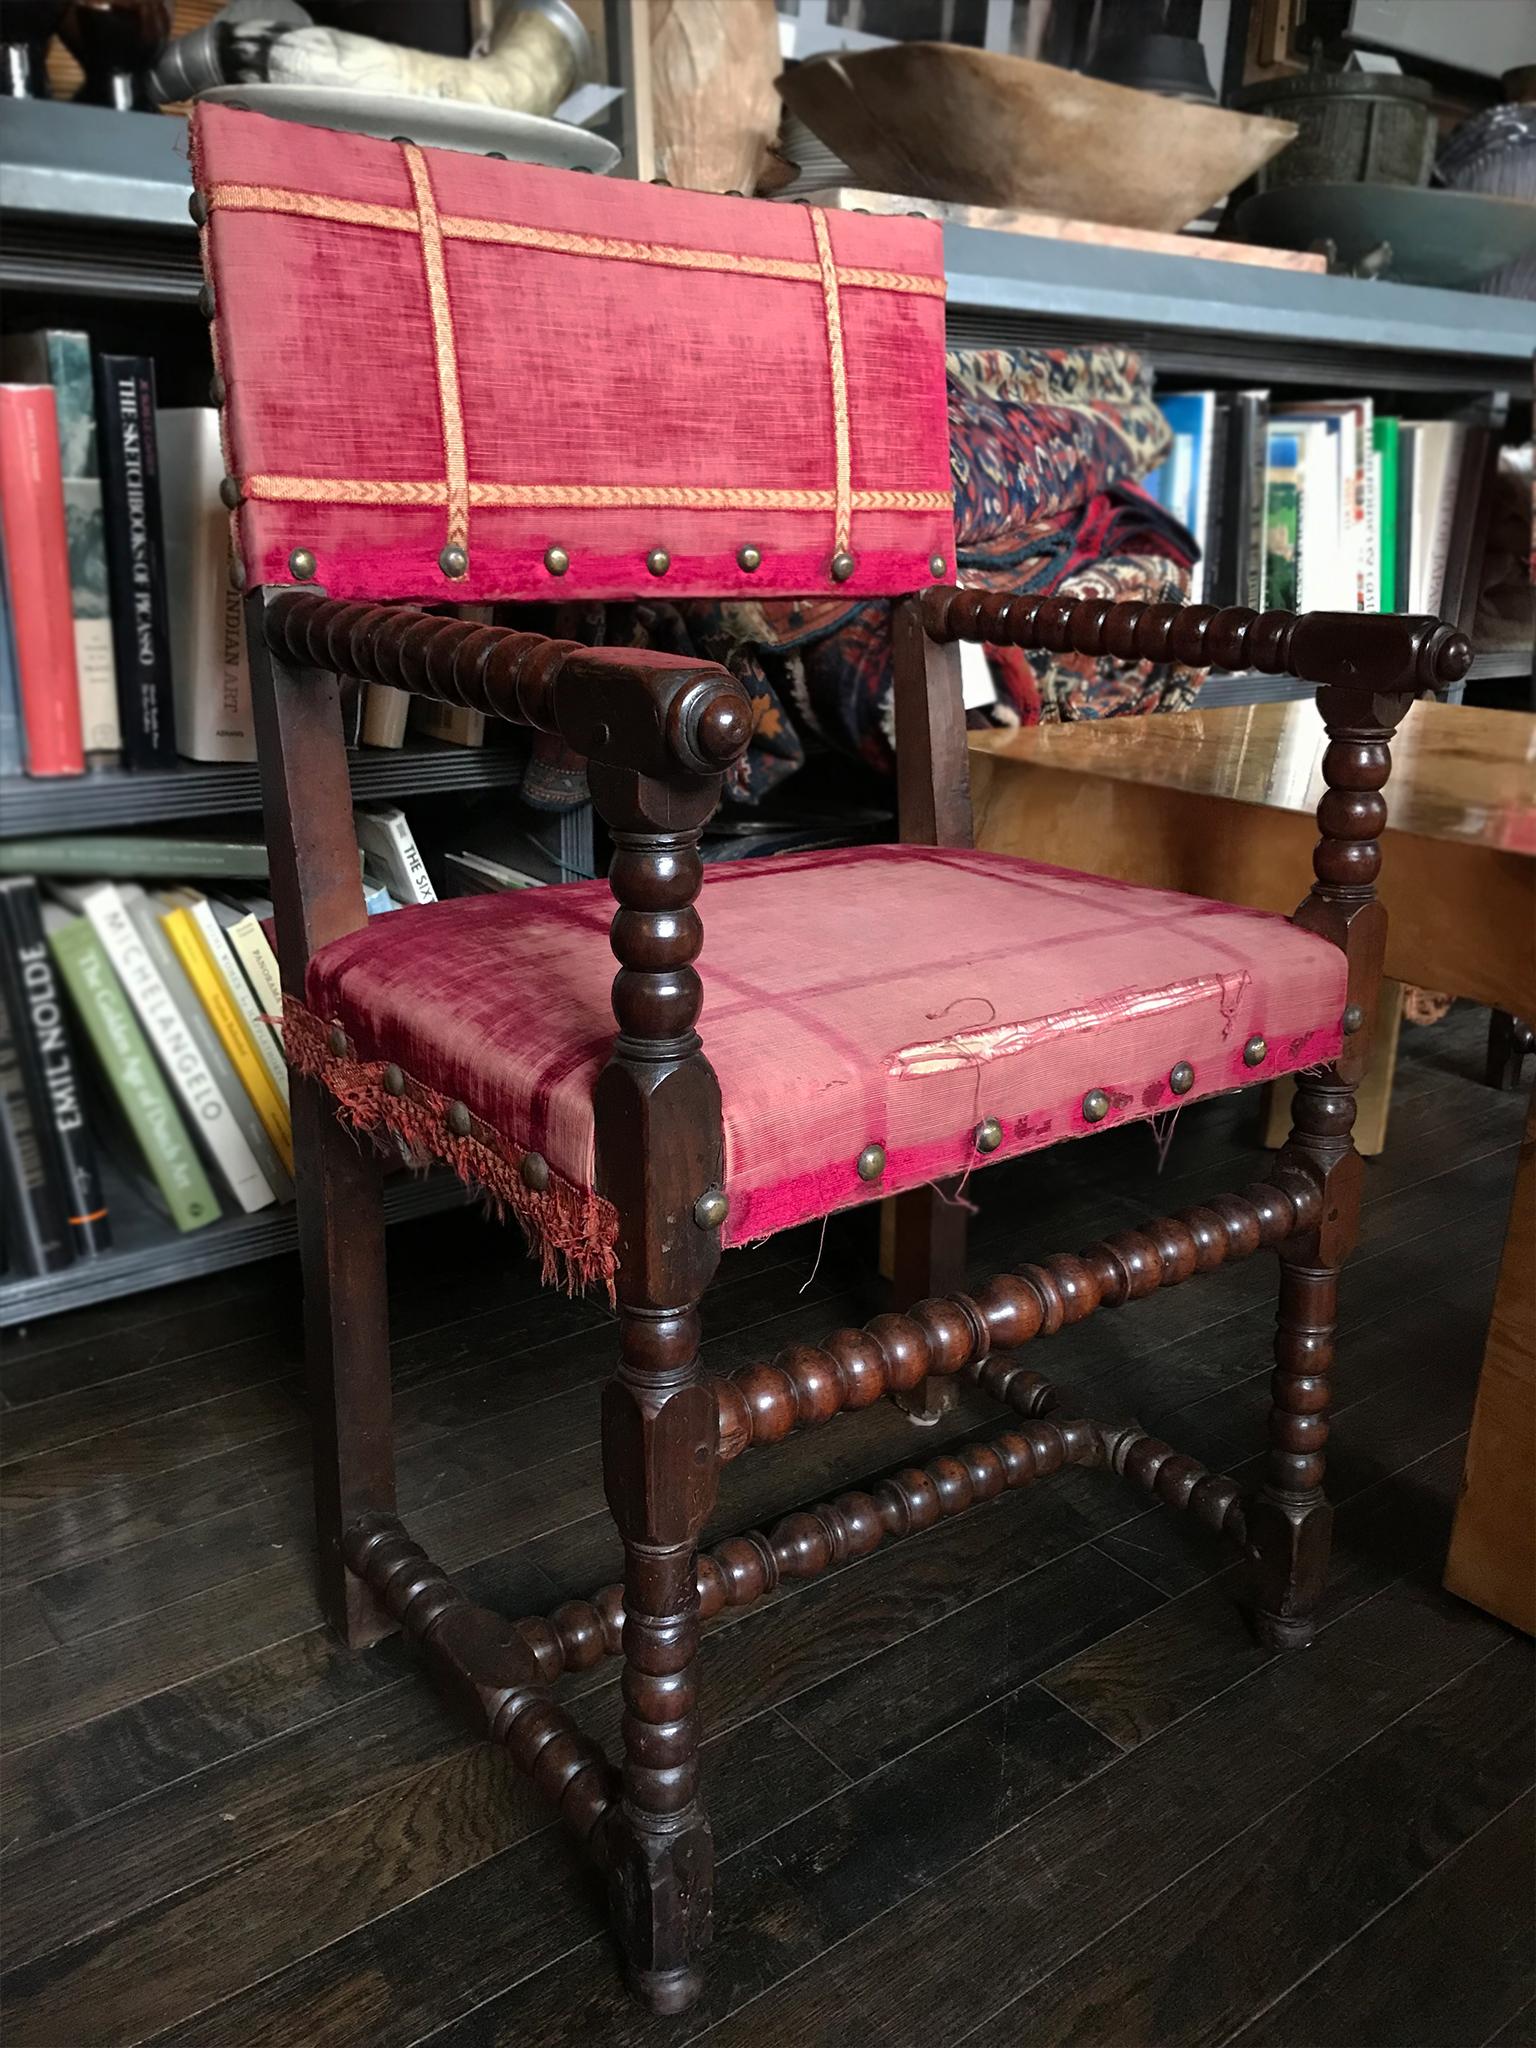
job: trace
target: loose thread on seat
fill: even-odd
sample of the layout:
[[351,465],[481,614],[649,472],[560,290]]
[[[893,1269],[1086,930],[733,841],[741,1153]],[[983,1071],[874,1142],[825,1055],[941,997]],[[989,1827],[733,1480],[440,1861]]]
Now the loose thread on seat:
[[830,1214],[823,1216],[816,1255],[810,1274],[797,1291],[802,1296],[814,1282],[823,1256]]

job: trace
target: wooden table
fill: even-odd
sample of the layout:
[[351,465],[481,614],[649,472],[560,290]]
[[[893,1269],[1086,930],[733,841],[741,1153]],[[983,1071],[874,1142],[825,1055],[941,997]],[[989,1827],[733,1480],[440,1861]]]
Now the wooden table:
[[[1103,875],[1289,914],[1307,891],[1326,734],[1311,702],[1299,702],[970,734],[972,788],[978,845]],[[1389,912],[1386,974],[1530,1017],[1536,1010],[1536,715],[1427,702],[1414,706],[1394,742],[1380,892]]]
[[[1308,887],[1325,734],[1312,703],[1302,702],[971,734],[970,766],[978,845],[1101,875],[1278,912],[1293,911]],[[1395,740],[1379,891],[1389,913],[1386,974],[1531,1018],[1536,1012],[1536,715],[1427,703],[1414,706]],[[1447,1576],[1450,1589],[1529,1631],[1536,1629],[1536,1308],[1531,1138],[1528,1132],[1521,1185],[1507,1237]]]

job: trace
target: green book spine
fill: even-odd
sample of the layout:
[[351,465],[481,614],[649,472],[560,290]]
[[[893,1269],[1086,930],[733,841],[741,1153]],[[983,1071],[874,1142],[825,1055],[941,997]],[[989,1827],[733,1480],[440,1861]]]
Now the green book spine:
[[265,880],[270,873],[267,848],[258,841],[118,835],[103,833],[0,842],[0,874],[25,874],[67,879],[133,878]]
[[1271,609],[1294,610],[1298,608],[1300,565],[1301,494],[1297,442],[1294,436],[1271,438],[1265,490],[1265,605]]
[[1389,613],[1398,610],[1400,596],[1397,585],[1399,485],[1399,419],[1393,416],[1380,416],[1373,423],[1373,451],[1380,461],[1378,502],[1380,569],[1380,611]]
[[51,929],[48,941],[107,1084],[112,1088],[179,1231],[193,1231],[217,1219],[220,1207],[106,954],[88,920],[83,917]]

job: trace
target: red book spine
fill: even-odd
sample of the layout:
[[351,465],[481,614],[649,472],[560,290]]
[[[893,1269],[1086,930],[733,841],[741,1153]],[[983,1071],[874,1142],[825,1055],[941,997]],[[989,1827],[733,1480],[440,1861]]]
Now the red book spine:
[[54,393],[51,387],[0,386],[0,501],[15,634],[20,695],[30,775],[51,776],[83,773],[84,765],[67,538]]

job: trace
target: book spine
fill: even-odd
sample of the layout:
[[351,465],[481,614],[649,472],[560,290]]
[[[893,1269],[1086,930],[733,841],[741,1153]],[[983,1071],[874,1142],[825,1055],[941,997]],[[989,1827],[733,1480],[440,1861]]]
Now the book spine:
[[264,1027],[268,1029],[281,1053],[283,1008],[280,973],[276,957],[257,916],[251,912],[230,926],[226,934],[249,981]]
[[370,681],[364,686],[360,730],[361,744],[397,750],[403,745],[411,702],[410,693]]
[[1377,498],[1380,588],[1379,604],[1382,612],[1396,612],[1400,602],[1398,574],[1399,530],[1398,419],[1394,414],[1376,418],[1373,427],[1373,439],[1378,461]]
[[3,525],[0,521],[0,776],[17,776],[26,772],[26,755],[19,689],[14,625],[8,575],[5,562]]
[[1380,603],[1380,465],[1374,447],[1366,437],[1362,490],[1364,497],[1364,535],[1360,552],[1362,571],[1360,575],[1360,611],[1377,612],[1383,607]]
[[51,382],[55,395],[63,493],[65,503],[77,673],[84,746],[88,754],[116,755],[121,743],[106,558],[103,501],[99,467],[92,363],[88,336],[83,332],[54,329],[12,339],[38,381]]
[[17,653],[17,670],[29,773],[40,777],[83,773],[84,759],[68,566],[68,549],[53,389],[0,385],[0,522],[3,526]]
[[292,1171],[292,1142],[286,1105],[280,1101],[239,1013],[188,907],[179,906],[163,914],[160,922],[196,998],[212,1026],[237,1081],[256,1111],[268,1141],[289,1175]]
[[0,885],[0,965],[22,1065],[29,1082],[31,1106],[52,1178],[60,1190],[75,1255],[93,1255],[110,1247],[111,1231],[67,1023],[43,929],[41,902],[34,882],[22,881]]
[[397,807],[387,806],[359,810],[356,814],[358,836],[364,851],[375,858],[393,894],[403,903],[434,903],[437,897],[405,814]]
[[73,1005],[92,1046],[101,1075],[116,1100],[178,1231],[190,1232],[218,1219],[219,1203],[106,954],[88,919],[81,917],[50,931],[49,942]]
[[288,1070],[280,1046],[263,1017],[263,1004],[259,1004],[226,932],[205,897],[187,905],[224,985],[241,1016],[253,1048],[266,1071],[286,1120],[289,1098]]
[[1217,394],[1212,407],[1210,476],[1205,521],[1206,530],[1203,589],[1204,601],[1226,606],[1236,602],[1238,523],[1236,515],[1240,482],[1237,467],[1240,454],[1240,436],[1234,416],[1235,400]]
[[256,757],[249,677],[244,645],[242,599],[229,580],[231,549],[229,515],[218,496],[224,468],[217,413],[209,408],[168,408],[158,414],[166,577],[171,623],[171,656],[177,748],[181,754],[201,761],[253,761]]
[[484,746],[487,714],[464,706],[443,704],[435,700],[417,698],[411,708],[409,724],[422,734],[439,741],[469,747]]
[[30,1273],[39,1275],[71,1264],[73,1252],[60,1188],[50,1174],[48,1159],[23,1074],[15,1025],[4,995],[0,992],[0,1125],[5,1126],[3,1150],[8,1181],[8,1229],[21,1262]]
[[132,836],[104,833],[87,836],[0,841],[0,873],[41,875],[66,879],[163,877],[169,880],[189,874],[246,881],[266,880],[270,865],[266,848],[259,843],[166,838],[151,834]]
[[265,1183],[279,1203],[291,1198],[294,1187],[268,1136],[252,1100],[240,1080],[205,1007],[199,999],[164,928],[162,919],[167,906],[136,884],[122,891],[128,912],[182,1016]]
[[189,1126],[206,1150],[239,1206],[249,1214],[266,1206],[276,1198],[208,1063],[202,1046],[173,998],[153,949],[154,941],[131,916],[121,892],[110,883],[86,892],[80,900],[173,1090],[184,1107]]
[[1396,577],[1399,609],[1409,611],[1420,608],[1417,602],[1419,595],[1415,581],[1417,550],[1415,543],[1415,513],[1418,459],[1417,436],[1412,426],[1400,423],[1398,450],[1398,496],[1397,529],[1398,535]]
[[115,656],[125,764],[133,769],[174,765],[176,756],[160,494],[153,363],[146,357],[108,356],[98,359],[98,415]]

